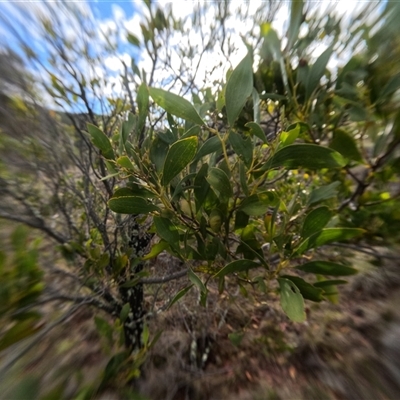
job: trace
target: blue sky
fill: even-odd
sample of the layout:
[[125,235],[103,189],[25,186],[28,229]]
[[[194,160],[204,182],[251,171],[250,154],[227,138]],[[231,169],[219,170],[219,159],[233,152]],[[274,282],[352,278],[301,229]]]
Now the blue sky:
[[121,8],[124,12],[127,17],[131,16],[134,12],[134,6],[131,0],[114,2],[112,1],[107,1],[99,0],[97,1],[92,1],[88,3],[96,19],[105,19],[112,18],[113,14],[113,6],[117,6]]
[[[104,32],[109,28],[120,28],[120,35],[117,41],[119,50],[114,54],[102,55],[100,66],[95,66],[91,63],[85,65],[82,60],[78,69],[87,75],[93,76],[93,71],[101,77],[107,77],[108,89],[106,95],[118,92],[120,81],[118,76],[122,71],[121,58],[129,67],[130,63],[130,57],[134,57],[139,68],[148,71],[152,69],[152,62],[145,51],[139,53],[138,49],[127,42],[126,35],[127,30],[142,39],[140,24],[146,14],[146,7],[141,0],[109,1],[99,0],[95,1],[77,0],[55,0],[47,3],[51,7],[63,2],[66,6],[75,6],[90,14],[90,20],[94,25],[98,34],[108,37]],[[47,55],[43,37],[39,32],[37,16],[34,9],[45,9],[44,2],[40,1],[0,0],[0,45],[9,45],[17,51],[19,45],[1,19],[2,14],[9,20],[10,26],[16,28],[20,33],[22,38],[30,48],[34,49],[42,60],[47,60]],[[214,64],[218,64],[218,60],[224,60],[217,48],[213,48],[201,62],[195,82],[201,87],[205,80],[209,82],[220,79],[226,72],[227,64],[220,68],[214,68]],[[240,34],[246,35],[249,25],[249,21],[239,21],[234,13],[227,23],[231,33],[232,42],[237,44],[239,50],[230,55],[230,63],[233,68],[243,57],[247,50],[242,41]],[[356,6],[361,6],[367,0],[311,0],[322,14],[328,5],[334,5],[335,11],[347,18],[351,17]],[[75,38],[79,36],[82,25],[74,25],[71,18],[56,10],[57,19],[60,18],[66,36],[77,47]],[[178,17],[183,18],[191,14],[193,10],[193,1],[176,0],[171,2],[173,14]],[[193,45],[201,42],[200,36],[191,31],[184,35],[176,33],[173,42],[181,47],[187,42]],[[287,7],[283,7],[275,17],[273,26],[281,37],[288,20],[288,12]],[[179,54],[172,54],[169,60],[174,70],[178,71],[182,62]],[[170,71],[159,70],[156,76],[159,84],[171,75]],[[315,51],[314,57],[318,57],[326,48],[322,42]],[[252,0],[248,3],[255,11],[258,4],[266,0]],[[157,7],[165,8],[168,0],[157,0]],[[335,68],[340,60],[332,58],[330,67]],[[195,52],[191,64],[196,65],[199,55]],[[205,23],[204,32],[207,28],[207,24],[212,21],[212,12]],[[90,44],[94,46],[99,43],[96,38]],[[245,0],[237,0],[232,3],[244,3]],[[118,86],[114,89],[110,88],[114,82]],[[179,84],[172,89],[179,91]],[[158,51],[166,56],[164,49]],[[386,1],[381,1],[382,7]],[[48,66],[47,61],[43,63]]]

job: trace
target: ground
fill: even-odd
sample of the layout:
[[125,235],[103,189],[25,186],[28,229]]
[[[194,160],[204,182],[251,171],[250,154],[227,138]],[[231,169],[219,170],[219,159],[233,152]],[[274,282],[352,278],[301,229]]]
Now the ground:
[[[131,386],[138,395],[130,398],[183,400],[220,399],[395,399],[400,397],[400,263],[394,256],[400,249],[375,248],[379,253],[393,257],[376,259],[355,251],[339,249],[361,272],[350,278],[348,284],[341,287],[339,304],[306,302],[307,321],[300,324],[289,321],[280,308],[278,295],[272,286],[265,294],[257,288],[246,287],[247,292],[240,291],[232,283],[221,296],[213,282],[209,286],[210,291],[206,308],[198,306],[198,294],[195,289],[168,310],[153,316],[148,322],[151,334],[161,329],[163,333],[144,363],[140,377],[132,382]],[[3,372],[0,381],[0,392],[8,399],[61,398],[76,399],[85,394],[85,390],[98,380],[113,352],[97,332],[93,322],[93,309],[82,307],[77,313],[55,328],[11,368]],[[187,278],[163,286],[154,302],[154,287],[148,288],[146,299],[147,307],[156,309],[162,306],[165,300],[187,284]],[[168,256],[163,255],[148,268],[162,276],[181,267]],[[102,400],[127,399],[127,392],[122,392],[118,381],[93,397]],[[18,345],[2,356],[0,368],[19,350]],[[51,308],[57,317],[66,306],[61,303]]]

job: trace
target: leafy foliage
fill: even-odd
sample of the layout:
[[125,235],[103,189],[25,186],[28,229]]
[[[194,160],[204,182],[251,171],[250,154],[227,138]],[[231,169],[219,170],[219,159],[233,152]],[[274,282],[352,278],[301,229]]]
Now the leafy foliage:
[[[64,111],[52,112],[39,105],[39,99],[20,103],[4,93],[8,106],[17,109],[15,120],[21,122],[18,112],[47,120],[45,136],[25,135],[26,148],[13,141],[11,126],[2,123],[2,147],[14,147],[7,157],[26,161],[14,179],[12,161],[1,167],[8,173],[0,192],[9,202],[0,209],[0,216],[40,230],[56,242],[72,273],[86,291],[83,300],[106,313],[113,323],[96,314],[96,327],[112,349],[118,335],[113,356],[105,370],[101,388],[109,386],[118,374],[126,383],[138,375],[147,351],[158,337],[150,341],[147,327],[143,333],[143,347],[136,354],[122,349],[124,338],[123,324],[129,323],[130,305],[122,301],[120,294],[158,280],[136,266],[166,251],[185,265],[188,284],[165,303],[167,309],[194,289],[199,292],[199,305],[206,306],[209,286],[215,284],[222,294],[227,283],[241,287],[256,284],[279,295],[283,312],[296,323],[306,320],[306,302],[336,301],[337,287],[346,281],[328,278],[352,275],[357,272],[345,259],[332,261],[326,247],[339,242],[375,241],[379,235],[389,240],[398,240],[398,232],[394,233],[393,222],[400,219],[397,203],[400,156],[399,77],[393,60],[399,60],[397,4],[388,2],[372,24],[366,22],[362,13],[354,18],[358,29],[345,36],[334,14],[319,19],[303,1],[292,1],[285,40],[264,17],[256,21],[260,28],[258,36],[249,36],[246,56],[209,88],[195,85],[197,70],[177,74],[169,85],[156,77],[167,68],[172,76],[167,59],[161,67],[156,63],[175,32],[183,32],[184,23],[147,1],[149,17],[141,26],[141,37],[127,32],[127,41],[136,49],[147,51],[153,66],[151,71],[140,70],[133,59],[130,68],[123,62],[121,92],[106,97],[107,79],[86,79],[75,64],[66,68],[64,46],[73,60],[74,48],[58,31],[58,23],[43,20],[43,33],[51,50],[47,79],[42,87]],[[40,277],[33,254],[15,243],[16,266],[8,270],[1,255],[4,307],[19,309],[41,296]],[[129,236],[130,215],[138,216],[142,226],[154,236],[150,250],[134,253]],[[32,332],[31,319],[26,318],[5,334],[0,349],[14,343],[9,337],[22,338],[19,332]],[[92,57],[88,41],[81,49],[89,65],[101,62],[101,57]],[[15,271],[22,268],[27,277],[22,288],[15,281]],[[390,48],[381,48],[383,34],[388,34],[396,45]],[[347,57],[347,64],[332,70],[330,61]],[[45,178],[32,179],[32,164]],[[181,49],[185,57],[192,58],[196,49]],[[324,46],[318,58],[313,56],[317,44]],[[29,53],[35,66],[42,64],[38,56]],[[117,48],[110,41],[107,51],[116,54]],[[226,34],[220,36],[223,50]],[[222,33],[214,26],[215,37]],[[17,297],[22,289],[27,297]],[[200,19],[202,9],[194,15]]]

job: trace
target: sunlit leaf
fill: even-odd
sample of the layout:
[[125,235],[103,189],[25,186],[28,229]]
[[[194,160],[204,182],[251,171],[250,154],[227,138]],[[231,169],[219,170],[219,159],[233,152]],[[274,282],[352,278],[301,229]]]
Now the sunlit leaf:
[[305,321],[306,317],[304,306],[304,300],[299,290],[295,284],[291,281],[283,278],[279,278],[278,280],[280,288],[280,301],[282,308],[286,314],[292,321],[297,322],[301,322]]
[[303,279],[299,277],[287,275],[284,275],[280,278],[284,278],[289,280],[293,282],[297,287],[300,291],[304,299],[310,300],[315,302],[319,302],[323,299],[322,294],[323,294],[323,290],[315,287]]
[[292,129],[287,132],[281,132],[280,137],[281,146],[284,147],[290,145],[296,140],[300,133],[300,126],[299,124],[295,124],[297,125]]
[[307,168],[309,169],[338,168],[346,165],[346,160],[337,152],[331,149],[313,144],[292,144],[281,149],[269,160],[265,164],[259,171],[265,171],[280,167],[285,167],[289,169]]
[[129,157],[125,156],[120,156],[116,161],[117,164],[126,169],[132,171],[134,170],[134,167],[131,161],[130,161]]
[[192,283],[198,287],[202,294],[203,293],[207,291],[207,290],[200,278],[195,274],[191,268],[189,268],[188,271],[188,275],[189,279]]
[[139,111],[139,116],[137,129],[139,134],[142,130],[144,128],[146,119],[147,117],[149,105],[149,96],[148,89],[145,83],[142,83],[139,87],[137,93],[137,97],[136,99]]
[[187,100],[182,97],[170,92],[161,89],[149,87],[149,91],[150,95],[157,104],[165,110],[171,114],[183,119],[193,122],[199,125],[204,125],[204,122],[199,115],[191,103]]
[[309,98],[312,93],[317,87],[321,79],[324,74],[329,60],[332,54],[333,50],[333,46],[330,46],[322,53],[316,61],[310,68],[306,85],[306,97]]
[[186,167],[193,159],[197,151],[197,147],[198,141],[197,137],[191,135],[191,137],[184,139],[179,140],[170,146],[164,164],[162,181],[165,186]]
[[255,122],[249,122],[245,124],[245,128],[246,127],[250,129],[250,134],[255,136],[265,143],[267,142],[265,133],[259,124]]
[[225,104],[229,126],[233,126],[235,121],[246,103],[248,97],[252,94],[253,86],[253,81],[252,58],[250,54],[247,54],[246,56],[233,71],[227,83],[225,93]]
[[87,125],[88,131],[91,136],[93,144],[100,150],[101,150],[103,156],[108,159],[113,159],[115,158],[113,149],[112,148],[111,143],[109,139],[104,133],[102,130],[101,130],[96,126],[88,123]]
[[160,254],[163,251],[169,248],[169,244],[166,241],[162,240],[161,241],[153,245],[149,253],[142,257],[142,260],[148,260],[154,258]]
[[290,17],[290,22],[288,28],[288,38],[287,49],[291,49],[296,40],[297,40],[300,28],[303,18],[303,0],[291,0]]

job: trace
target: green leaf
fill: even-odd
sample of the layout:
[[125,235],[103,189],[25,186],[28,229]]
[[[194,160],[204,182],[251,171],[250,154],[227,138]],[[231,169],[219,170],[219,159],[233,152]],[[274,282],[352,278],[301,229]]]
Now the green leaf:
[[298,38],[298,36],[303,17],[303,8],[304,4],[303,0],[292,0],[291,3],[290,17],[290,21],[288,29],[288,42],[286,48],[288,49],[292,49],[293,45]]
[[341,129],[334,130],[333,138],[330,144],[330,148],[331,148],[337,151],[343,156],[347,158],[355,161],[362,162],[362,157],[355,140],[350,134],[345,131]]
[[291,280],[280,278],[278,280],[280,288],[280,300],[282,308],[286,314],[292,321],[297,322],[302,322],[306,320],[306,316],[304,308],[304,300],[299,290],[295,284]]
[[[264,39],[261,49],[260,53],[261,57],[269,63],[272,55],[273,59],[277,61],[279,65],[282,78],[285,88],[288,94],[290,94],[290,88],[288,82],[288,78],[284,60],[281,49],[281,42],[275,30],[272,28],[271,23],[262,23],[261,26],[261,33]],[[268,95],[268,98],[279,100],[279,95],[272,94],[272,97],[269,93],[264,95],[264,96]],[[259,98],[264,98],[263,95]]]
[[225,276],[229,274],[241,272],[246,271],[250,269],[260,267],[260,264],[254,261],[245,259],[240,260],[234,261],[228,264],[219,271],[214,277],[220,277]]
[[143,187],[138,185],[132,185],[128,187],[119,188],[114,191],[113,198],[122,197],[131,197],[152,198],[156,197],[156,195],[150,191]]
[[292,144],[281,149],[269,160],[266,163],[259,171],[262,172],[267,170],[281,167],[285,167],[289,169],[307,168],[309,169],[338,168],[346,165],[346,160],[337,152],[331,149],[313,144]]
[[330,220],[332,216],[332,212],[326,206],[322,206],[315,209],[308,213],[304,221],[301,233],[302,238],[306,238],[317,232],[322,230]]
[[192,136],[196,136],[198,137],[201,131],[201,129],[198,125],[194,125],[184,133],[181,137],[181,139],[184,139]]
[[134,35],[130,33],[128,33],[127,38],[128,42],[137,47],[140,47],[140,42],[138,38]]
[[190,181],[195,178],[197,174],[195,173],[190,173],[182,178],[181,180],[175,188],[174,192],[172,196],[171,201],[174,201],[175,199],[180,197],[179,195],[185,191],[186,189],[187,191],[186,183]]
[[245,167],[243,162],[240,161],[239,164],[239,176],[240,184],[244,194],[247,196],[249,196],[249,191],[247,183],[247,176]]
[[245,139],[239,134],[232,131],[229,134],[229,142],[236,153],[243,161],[246,166],[250,168],[252,162],[253,154],[253,146],[250,137]]
[[120,285],[120,287],[125,288],[130,288],[134,287],[139,284],[140,281],[142,277],[147,276],[147,272],[142,271],[140,274],[135,274],[136,277],[132,279],[127,281]]
[[149,345],[148,344],[148,349],[151,349],[157,342],[161,336],[161,334],[164,332],[161,330],[157,332],[153,337]]
[[281,132],[280,136],[280,140],[282,147],[284,147],[290,145],[296,140],[300,133],[300,126],[299,124],[295,124],[297,125],[292,129],[287,132]]
[[155,88],[149,88],[150,95],[157,104],[165,110],[171,114],[183,119],[193,122],[199,125],[204,125],[204,122],[199,115],[191,103],[187,100],[177,95],[161,89]]
[[126,303],[122,308],[120,314],[120,319],[123,324],[127,318],[129,313],[131,310],[130,304],[128,303]]
[[151,162],[155,165],[158,172],[161,172],[163,169],[166,156],[167,153],[169,148],[168,144],[164,141],[158,136],[153,140],[153,141],[150,148],[150,154],[149,154]]
[[104,133],[102,130],[101,130],[96,126],[89,123],[87,125],[88,131],[91,136],[93,144],[100,150],[101,150],[103,156],[107,159],[113,159],[115,158],[113,149],[112,148],[111,143],[109,139]]
[[154,217],[154,221],[157,232],[159,236],[171,245],[176,245],[179,241],[179,233],[177,228],[169,219],[161,217]]
[[248,225],[249,219],[249,218],[248,214],[247,214],[242,211],[238,210],[236,213],[235,217],[235,221],[234,230],[244,228]]
[[311,301],[318,302],[322,301],[323,290],[315,287],[307,282],[305,281],[301,278],[294,276],[286,275],[284,275],[280,277],[284,278],[289,280],[293,282],[297,287],[300,291],[304,299],[310,300]]
[[261,34],[264,39],[261,51],[264,60],[268,54],[272,54],[275,60],[280,61],[282,58],[281,43],[279,38],[276,32],[272,27],[270,23],[263,23],[261,26]]
[[179,291],[171,301],[168,306],[167,309],[167,310],[175,303],[185,295],[193,286],[193,284]]
[[186,167],[193,159],[196,154],[197,150],[198,141],[197,137],[192,136],[188,138],[179,140],[172,144],[168,152],[164,163],[162,183],[165,186]]
[[259,138],[262,142],[266,143],[267,141],[265,133],[259,124],[254,122],[249,122],[245,124],[245,128],[246,127],[250,129],[250,134]]
[[333,46],[331,46],[325,50],[311,67],[309,71],[308,77],[306,85],[306,97],[307,99],[311,96],[312,92],[316,89],[321,79],[325,72],[327,64],[330,58],[333,51]]
[[221,202],[224,203],[228,202],[232,195],[233,194],[231,184],[225,172],[218,168],[209,168],[208,170],[207,181]]
[[335,181],[330,184],[323,186],[313,190],[310,195],[308,202],[309,205],[325,200],[332,198],[337,196],[337,187],[341,185],[339,181]]
[[109,200],[108,204],[111,210],[117,213],[124,214],[147,214],[153,211],[159,211],[159,208],[154,205],[150,203],[145,199],[141,197],[129,196],[124,197],[114,197]]
[[96,327],[98,332],[104,337],[105,337],[111,345],[112,342],[113,330],[109,323],[102,318],[95,316],[94,318]]
[[169,248],[169,244],[166,241],[162,240],[160,242],[153,245],[150,252],[141,259],[144,260],[148,260],[154,258],[160,254],[163,251]]
[[145,125],[145,122],[147,117],[149,105],[149,95],[147,86],[144,82],[138,87],[137,97],[136,99],[139,111],[138,127],[137,128],[138,133],[141,133],[142,130]]
[[195,198],[196,210],[199,211],[207,197],[208,193],[210,189],[210,186],[206,179],[206,178],[208,171],[208,166],[207,164],[203,164],[196,176],[194,182],[194,192]]
[[233,126],[235,121],[244,107],[248,97],[252,94],[253,86],[253,81],[252,58],[250,54],[247,54],[246,56],[233,71],[227,83],[225,93],[225,103],[228,122],[231,127]]
[[253,87],[252,93],[253,109],[253,118],[255,123],[260,123],[260,98],[259,94],[255,88]]
[[220,140],[217,136],[213,136],[204,143],[200,148],[194,160],[198,160],[207,155],[216,152],[222,152],[222,145]]
[[129,113],[128,120],[124,121],[122,125],[122,130],[120,140],[120,155],[122,152],[122,146],[125,146],[129,135],[131,132],[135,124],[136,120],[136,116],[131,113]]
[[316,248],[336,241],[340,241],[349,240],[362,235],[365,231],[363,229],[355,228],[327,228],[313,234],[302,242],[298,248],[295,254],[299,255],[312,248]]
[[313,261],[296,267],[296,269],[306,272],[311,273],[323,275],[338,276],[346,276],[356,274],[358,271],[355,269],[344,265],[331,262],[327,261]]
[[4,333],[0,339],[0,351],[1,351],[9,347],[27,337],[32,335],[36,333],[40,328],[37,323],[37,319],[27,319],[22,321],[18,321],[14,326],[8,328]]
[[145,323],[143,324],[142,337],[142,342],[145,347],[148,345],[149,339],[149,329],[147,324]]
[[120,156],[116,161],[117,164],[126,169],[132,171],[134,170],[134,167],[131,161],[130,161],[129,157],[125,156]]
[[385,86],[380,94],[380,96],[379,100],[383,102],[387,101],[389,97],[397,91],[400,87],[400,74],[398,74],[394,76],[390,78],[390,79]]
[[264,214],[268,211],[269,204],[261,199],[259,197],[256,193],[244,199],[240,205],[239,210],[244,212],[245,213],[250,216],[259,216]]
[[200,279],[193,271],[190,267],[188,270],[188,276],[191,282],[198,287],[201,293],[205,293],[207,290],[203,283]]

